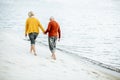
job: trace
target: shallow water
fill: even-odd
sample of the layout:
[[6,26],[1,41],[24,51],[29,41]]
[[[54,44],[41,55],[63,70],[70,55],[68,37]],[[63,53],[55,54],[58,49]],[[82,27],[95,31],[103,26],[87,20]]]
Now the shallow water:
[[[0,28],[12,28],[16,29],[19,33],[24,35],[24,31],[25,19],[26,21],[28,11],[32,10],[40,20],[44,27],[46,28],[48,23],[49,19],[50,16],[54,16],[56,19],[60,24],[62,32],[62,37],[61,42],[58,42],[58,46],[57,47],[74,53],[80,55],[78,56],[83,56],[92,59],[106,64],[111,65],[117,68],[120,68],[120,19],[120,1],[118,0],[99,0],[101,1],[95,0],[77,0],[73,1],[65,0],[61,1],[55,0],[40,0],[42,1],[34,0],[7,0],[0,0],[0,10],[1,8],[0,17]],[[47,36],[45,36],[41,34],[38,40],[47,44]]]

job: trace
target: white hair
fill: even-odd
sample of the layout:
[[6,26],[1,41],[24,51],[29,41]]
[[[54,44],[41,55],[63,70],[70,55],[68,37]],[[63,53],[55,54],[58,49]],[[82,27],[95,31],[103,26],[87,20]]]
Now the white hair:
[[31,10],[29,13],[28,11],[28,16],[30,17],[34,16],[34,14]]
[[52,20],[54,20],[54,17],[52,16],[49,18]]

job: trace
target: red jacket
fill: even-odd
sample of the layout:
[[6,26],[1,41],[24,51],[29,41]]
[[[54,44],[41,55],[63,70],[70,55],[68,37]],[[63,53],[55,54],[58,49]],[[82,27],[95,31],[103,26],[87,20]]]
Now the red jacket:
[[48,27],[46,31],[45,30],[45,35],[48,31],[48,36],[51,37],[53,36],[58,37],[60,38],[61,36],[61,32],[59,24],[55,21],[50,21],[48,25]]

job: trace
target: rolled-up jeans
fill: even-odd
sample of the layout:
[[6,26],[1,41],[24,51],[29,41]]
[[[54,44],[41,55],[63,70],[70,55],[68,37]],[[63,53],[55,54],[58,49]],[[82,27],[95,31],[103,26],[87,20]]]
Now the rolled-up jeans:
[[51,37],[48,37],[49,48],[52,53],[55,53],[56,47],[56,45],[57,37],[53,37],[55,36]]
[[29,33],[29,37],[31,44],[31,45],[35,44],[35,41],[38,35],[38,33],[34,32],[33,33]]

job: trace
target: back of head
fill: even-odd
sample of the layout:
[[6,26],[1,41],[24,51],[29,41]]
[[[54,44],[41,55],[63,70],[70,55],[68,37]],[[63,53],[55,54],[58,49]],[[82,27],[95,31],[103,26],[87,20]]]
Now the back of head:
[[54,17],[52,15],[50,18],[50,21],[54,21]]
[[30,17],[34,16],[34,14],[31,10],[29,13],[28,11],[28,16]]

